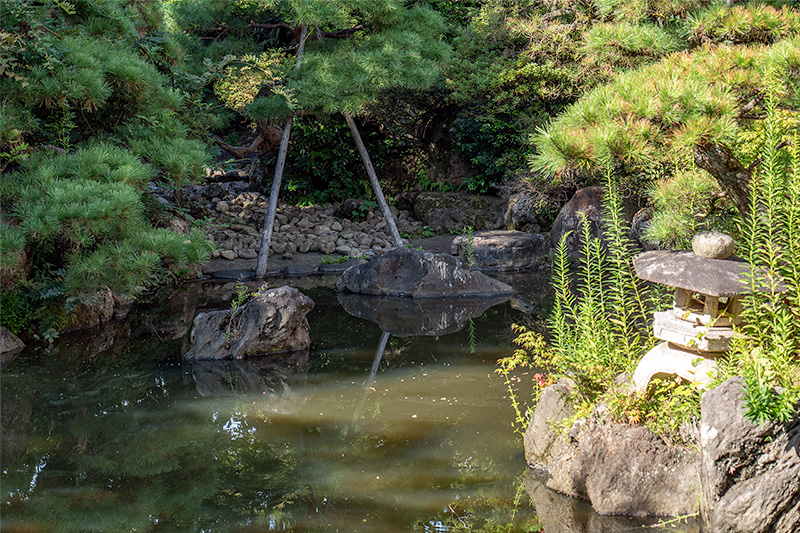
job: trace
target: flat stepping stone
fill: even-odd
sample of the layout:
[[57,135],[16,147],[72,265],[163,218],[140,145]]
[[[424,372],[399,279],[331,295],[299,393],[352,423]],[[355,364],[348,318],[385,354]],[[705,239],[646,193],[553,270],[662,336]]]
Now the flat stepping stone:
[[230,281],[248,281],[254,279],[254,272],[250,270],[240,269],[232,269],[230,270],[221,270],[215,271],[210,274],[213,278]]
[[318,273],[318,269],[316,266],[298,265],[287,265],[283,270],[285,275],[291,277],[296,277],[313,275]]
[[345,271],[352,266],[362,264],[366,262],[363,258],[355,258],[345,262],[339,263],[324,264],[324,263],[319,266],[319,272],[323,274],[341,274]]
[[[506,272],[520,271],[537,269],[547,262],[547,257],[550,247],[549,239],[544,234],[532,234],[519,231],[505,230],[489,230],[475,232],[471,241],[473,265],[479,271]],[[451,245],[451,254],[460,256],[466,262],[470,245],[469,238],[463,234],[454,238]]]

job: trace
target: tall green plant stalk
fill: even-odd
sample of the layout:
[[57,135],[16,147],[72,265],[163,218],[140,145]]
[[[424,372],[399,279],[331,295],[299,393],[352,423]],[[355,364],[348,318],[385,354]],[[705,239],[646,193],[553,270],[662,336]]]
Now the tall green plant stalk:
[[[589,221],[581,215],[581,241],[582,251],[576,273],[577,290],[573,293],[572,274],[566,245],[567,233],[559,242],[554,256],[552,282],[555,294],[554,306],[548,324],[550,342],[548,347],[541,336],[522,328],[516,343],[532,355],[532,365],[547,368],[553,377],[568,377],[576,383],[575,394],[577,403],[590,407],[608,390],[619,373],[632,370],[640,355],[652,342],[644,341],[641,333],[652,310],[652,301],[644,287],[634,274],[631,261],[634,249],[627,236],[628,230],[622,216],[622,203],[613,175],[609,172],[607,176],[607,188],[604,198],[605,213],[601,227],[602,239],[593,236]],[[509,360],[501,360],[501,369],[508,366]],[[511,358],[520,361],[519,349]]]
[[787,152],[779,131],[778,100],[785,90],[777,76],[769,73],[766,77],[767,91],[765,101],[766,119],[764,125],[764,139],[759,165],[750,184],[750,203],[748,212],[742,221],[742,250],[752,267],[747,279],[750,295],[745,299],[742,317],[745,324],[741,331],[746,338],[736,343],[722,378],[736,372],[744,377],[746,386],[747,417],[758,421],[773,420],[784,421],[794,416],[800,395],[800,318],[799,280],[800,258],[798,251],[800,243],[800,185],[799,181],[800,151],[797,146],[798,134],[794,132],[791,149]]

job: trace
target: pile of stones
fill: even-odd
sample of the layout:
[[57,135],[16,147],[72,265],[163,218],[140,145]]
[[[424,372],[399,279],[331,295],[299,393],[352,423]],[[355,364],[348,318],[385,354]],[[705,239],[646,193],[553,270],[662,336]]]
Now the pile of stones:
[[[279,202],[272,238],[270,254],[282,255],[289,260],[294,254],[314,252],[330,255],[336,254],[353,257],[371,256],[394,247],[385,221],[377,209],[364,210],[360,220],[334,216],[341,204],[324,204],[306,207],[294,206]],[[247,181],[233,181],[192,186],[184,189],[184,198],[204,208],[211,220],[207,235],[216,245],[218,249],[213,256],[232,260],[237,258],[252,259],[257,257],[260,244],[260,232],[263,226],[268,206],[268,197],[250,190]],[[407,211],[391,208],[401,234],[412,236],[420,233],[424,226]]]

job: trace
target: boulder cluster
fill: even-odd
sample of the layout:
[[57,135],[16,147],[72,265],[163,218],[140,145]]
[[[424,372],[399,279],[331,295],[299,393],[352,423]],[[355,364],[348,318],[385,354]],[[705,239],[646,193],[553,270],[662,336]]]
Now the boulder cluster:
[[[272,238],[270,254],[284,255],[288,260],[293,254],[314,252],[355,257],[371,256],[394,247],[385,221],[378,210],[365,207],[345,213],[341,212],[341,204],[323,204],[305,207],[293,206],[279,201]],[[247,182],[235,182],[198,185],[186,189],[184,193],[187,199],[204,208],[212,223],[207,236],[215,243],[218,249],[213,257],[253,259],[257,257],[260,244],[260,232],[263,226],[268,206],[268,198],[257,192],[249,191]],[[399,231],[407,235],[419,234],[424,226],[407,211],[391,208],[396,218]]]

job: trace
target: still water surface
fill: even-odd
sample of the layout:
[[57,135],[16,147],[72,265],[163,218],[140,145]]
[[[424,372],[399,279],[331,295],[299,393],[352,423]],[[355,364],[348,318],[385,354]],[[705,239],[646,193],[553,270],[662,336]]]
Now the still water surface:
[[[583,504],[553,494],[526,471],[521,436],[512,430],[514,416],[503,380],[494,373],[495,361],[512,351],[510,324],[526,318],[506,301],[467,321],[464,314],[446,320],[462,330],[440,335],[412,336],[408,331],[385,333],[375,322],[346,313],[330,290],[309,291],[317,306],[309,316],[313,344],[310,353],[236,362],[182,362],[186,328],[198,306],[218,304],[216,291],[196,287],[174,300],[93,334],[91,339],[77,334],[20,355],[2,372],[2,531],[470,531],[494,522],[506,524],[508,530],[545,531],[618,531],[635,529],[642,524],[626,519],[604,519],[591,514]],[[530,394],[529,376],[520,375],[523,397]]]

